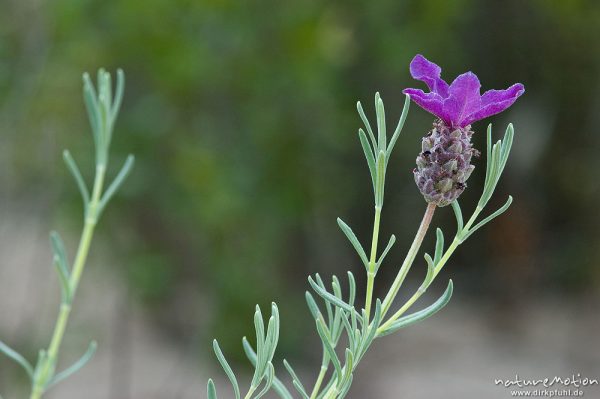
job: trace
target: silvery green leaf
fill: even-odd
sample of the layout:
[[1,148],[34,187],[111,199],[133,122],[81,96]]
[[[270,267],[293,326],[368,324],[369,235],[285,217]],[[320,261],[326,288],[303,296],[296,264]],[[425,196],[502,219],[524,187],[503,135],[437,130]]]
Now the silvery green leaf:
[[86,107],[90,124],[92,128],[93,135],[96,146],[98,145],[98,140],[100,128],[100,118],[99,109],[97,101],[97,96],[95,90],[88,73],[83,73],[83,80],[84,84],[83,86],[84,100]]
[[272,303],[272,315],[269,321],[267,330],[266,345],[265,345],[268,349],[268,354],[267,358],[269,362],[272,360],[278,343],[279,338],[279,334],[280,322],[278,309],[275,303]]
[[381,321],[382,311],[381,313],[382,307],[381,300],[377,298],[376,303],[375,310],[371,324],[367,326],[364,329],[362,342],[359,351],[355,355],[355,361],[358,362],[366,352],[366,351],[376,336],[376,332],[379,325]]
[[111,113],[111,117],[114,122],[118,114],[122,101],[125,84],[124,74],[122,69],[117,69],[117,76],[116,89],[114,99],[112,102]]
[[[333,318],[333,310],[334,306],[330,303],[326,301],[325,300],[325,304],[327,315],[327,320],[332,320]],[[315,280],[318,285],[323,291],[328,292],[323,281],[321,277],[317,272],[315,275]]]
[[55,230],[50,233],[50,239],[53,252],[58,258],[60,265],[64,270],[66,275],[69,274],[67,269],[68,261],[64,244],[60,236]]
[[313,279],[309,276],[308,280],[310,284],[317,294],[323,298],[327,302],[335,306],[338,306],[348,311],[352,309],[352,307],[339,299],[325,290],[316,283],[315,283]]
[[375,168],[375,161],[373,153],[367,138],[363,130],[359,128],[359,138],[364,154],[366,158],[371,177],[373,188],[375,190],[376,173]]
[[240,399],[240,391],[238,383],[234,373],[224,356],[220,348],[216,339],[213,342],[213,348],[216,356],[218,360],[225,372],[231,383],[234,390],[235,398]]
[[75,161],[68,150],[63,150],[63,159],[67,167],[71,173],[79,189],[83,202],[86,206],[90,201],[90,197],[88,189],[86,184],[77,165]]
[[337,380],[341,382],[342,376],[342,370],[340,362],[330,341],[330,337],[328,336],[326,331],[325,326],[322,321],[317,319],[316,323],[317,331],[320,337],[324,347],[328,354],[334,366],[337,376]]
[[292,378],[294,387],[295,387],[298,392],[302,395],[303,399],[310,399],[308,394],[306,390],[295,372],[292,367],[284,358],[283,362],[285,367]]
[[266,366],[268,353],[266,353],[267,349],[265,347],[265,332],[264,323],[261,311],[259,306],[257,304],[256,309],[254,316],[254,321],[256,334],[257,346],[257,364],[255,372],[252,381],[252,386],[257,386],[264,373],[264,370]]
[[363,122],[371,140],[372,145],[375,150],[378,147],[376,138],[375,137],[372,129],[367,117],[366,116],[362,107],[361,101],[357,102],[357,109],[360,116]]
[[358,254],[365,267],[368,267],[368,260],[365,252],[362,246],[354,233],[350,227],[340,218],[338,217],[337,222],[340,228],[346,236]]
[[338,388],[340,391],[344,391],[344,388],[348,385],[351,380],[352,373],[354,369],[354,358],[353,354],[351,350],[347,348],[345,351],[345,364],[344,375],[342,379],[338,385]]
[[384,105],[379,93],[377,92],[375,96],[375,105],[377,117],[378,137],[378,151],[385,151],[387,146],[386,122],[385,121],[385,112]]
[[451,203],[457,222],[457,230],[460,234],[463,228],[463,218],[461,209],[458,200],[456,200]]
[[388,335],[400,329],[421,321],[433,315],[445,306],[449,301],[452,295],[453,289],[453,284],[451,279],[444,293],[435,303],[424,309],[413,314],[402,317],[395,321],[386,329],[379,334],[379,336],[383,336]]
[[429,254],[425,253],[424,257],[426,261],[427,265],[427,271],[426,276],[424,280],[419,289],[419,291],[424,292],[429,286],[434,276],[434,262]]
[[339,399],[343,399],[347,394],[352,384],[353,379],[353,375],[351,374],[349,378],[349,380],[344,388],[339,394],[337,397]]
[[217,399],[217,395],[216,390],[214,383],[212,379],[210,379],[208,380],[207,389],[207,395],[208,399]]
[[274,367],[272,363],[268,361],[267,367],[265,384],[262,390],[256,395],[254,399],[258,399],[265,395],[270,389],[273,385],[274,377]]
[[[278,395],[283,399],[294,399],[290,393],[282,382],[278,378],[274,376],[273,381],[273,388]],[[242,341],[244,351],[251,364],[254,366],[256,366],[257,357],[255,352],[245,336]]]
[[347,273],[349,284],[349,295],[348,304],[352,306],[354,303],[356,295],[356,285],[355,280],[353,275],[349,270]]
[[376,264],[375,272],[376,274],[383,261],[395,242],[396,238],[395,235],[392,234],[385,249],[384,250]]
[[48,388],[60,382],[79,370],[89,362],[95,353],[97,348],[97,344],[96,341],[92,341],[89,345],[88,348],[84,354],[79,360],[69,367],[63,371],[55,375],[50,381],[48,385]]
[[135,158],[131,153],[127,158],[123,166],[111,184],[107,189],[103,195],[99,205],[99,214],[103,210],[106,205],[114,195],[121,186],[131,171],[135,161]]
[[8,357],[14,361],[18,364],[25,370],[31,380],[32,378],[33,380],[34,370],[32,366],[24,357],[4,343],[5,342],[0,341],[0,352],[4,353]]
[[312,295],[309,291],[306,291],[305,296],[309,309],[315,320],[323,317]]
[[376,196],[375,203],[380,209],[383,205],[385,186],[385,167],[386,163],[385,156],[385,152],[381,149],[377,157],[376,166],[376,171],[377,175],[376,184]]
[[391,139],[386,151],[386,163],[389,162],[390,157],[393,149],[400,134],[402,130],[407,116],[411,101],[409,96],[406,95],[404,106],[397,126]]
[[512,196],[509,196],[505,204],[493,213],[478,223],[467,232],[462,239],[463,241],[465,240],[476,231],[492,220],[506,211],[511,205],[513,200]]
[[437,264],[441,258],[443,254],[444,248],[444,236],[442,231],[439,227],[436,230],[436,244],[433,263]]

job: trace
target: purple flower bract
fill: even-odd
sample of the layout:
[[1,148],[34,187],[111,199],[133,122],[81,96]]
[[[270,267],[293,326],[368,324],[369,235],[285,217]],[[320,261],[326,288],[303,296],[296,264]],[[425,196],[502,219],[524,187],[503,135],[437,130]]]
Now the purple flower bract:
[[410,65],[410,72],[413,78],[425,82],[431,91],[427,94],[423,90],[410,88],[404,90],[403,93],[408,95],[412,100],[424,109],[438,117],[449,126],[457,128],[462,128],[474,122],[503,111],[513,104],[519,96],[523,94],[525,90],[523,85],[519,83],[515,84],[504,90],[490,90],[481,95],[480,90],[481,85],[476,75],[470,71],[460,75],[449,85],[441,78],[441,68],[419,54],[414,57]]

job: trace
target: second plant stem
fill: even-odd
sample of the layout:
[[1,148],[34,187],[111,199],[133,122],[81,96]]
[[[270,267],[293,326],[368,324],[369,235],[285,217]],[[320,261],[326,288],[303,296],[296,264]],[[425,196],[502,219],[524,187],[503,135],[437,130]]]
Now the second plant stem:
[[46,360],[39,375],[35,380],[30,397],[30,399],[40,399],[42,396],[54,372],[60,348],[68,322],[71,309],[71,305],[79,284],[86,262],[98,217],[99,211],[99,206],[103,188],[106,168],[103,164],[96,165],[96,171],[92,196],[89,203],[86,204],[84,225],[69,281],[69,301],[61,304],[51,341],[47,351]]
[[411,267],[424,239],[436,208],[436,204],[429,203],[427,207],[416,235],[404,261],[393,283],[382,304],[382,318],[385,316],[393,302],[402,284]]

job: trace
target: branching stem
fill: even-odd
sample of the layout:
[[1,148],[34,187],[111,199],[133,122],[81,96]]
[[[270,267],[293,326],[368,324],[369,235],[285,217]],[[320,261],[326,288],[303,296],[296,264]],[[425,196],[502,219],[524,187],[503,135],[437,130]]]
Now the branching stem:
[[382,318],[384,317],[394,300],[403,282],[410,269],[419,250],[428,229],[437,205],[429,203],[427,207],[419,228],[413,242],[403,263],[391,287],[382,304]]
[[56,364],[59,351],[68,322],[71,309],[71,304],[80,281],[83,270],[84,270],[98,216],[97,211],[103,188],[106,169],[105,165],[99,164],[96,168],[96,172],[92,197],[86,208],[85,221],[71,275],[70,274],[69,285],[71,293],[69,302],[61,304],[51,341],[47,351],[47,358],[41,371],[37,378],[34,380],[30,399],[41,399],[48,382],[48,379],[52,377]]

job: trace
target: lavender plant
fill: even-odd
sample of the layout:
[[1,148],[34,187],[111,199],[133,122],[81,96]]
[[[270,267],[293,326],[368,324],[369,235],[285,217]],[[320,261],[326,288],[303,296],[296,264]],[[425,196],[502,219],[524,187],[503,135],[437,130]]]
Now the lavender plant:
[[[507,210],[513,200],[510,196],[504,205],[481,220],[479,216],[486,207],[504,170],[512,145],[514,133],[513,125],[509,124],[502,139],[493,144],[491,123],[487,128],[486,174],[481,197],[466,223],[457,197],[467,188],[466,182],[475,167],[470,162],[480,154],[471,144],[471,123],[501,112],[513,104],[524,91],[523,84],[515,84],[504,90],[490,90],[480,95],[480,81],[471,71],[460,75],[449,86],[441,77],[441,68],[418,54],[409,65],[412,78],[425,82],[431,92],[426,93],[419,89],[405,89],[406,99],[399,121],[388,141],[384,104],[378,93],[375,95],[376,133],[367,118],[359,101],[356,108],[366,128],[357,132],[369,168],[374,197],[374,215],[373,230],[369,256],[348,224],[338,218],[338,225],[353,247],[365,269],[367,277],[366,296],[362,307],[356,303],[356,284],[352,272],[347,272],[347,287],[345,296],[340,281],[335,275],[328,286],[318,273],[308,278],[309,284],[320,301],[320,306],[312,292],[306,292],[306,300],[322,344],[322,360],[316,380],[310,389],[300,379],[290,364],[284,360],[284,366],[290,374],[294,388],[303,399],[330,399],[343,398],[351,387],[354,372],[366,352],[375,340],[428,318],[444,307],[452,296],[453,284],[450,280],[444,293],[432,305],[410,314],[406,314],[417,300],[425,293],[457,248],[479,229]],[[410,99],[437,117],[432,129],[422,139],[421,151],[417,157],[414,178],[427,203],[423,218],[408,252],[396,276],[383,300],[373,297],[375,278],[385,258],[395,243],[395,235],[390,237],[384,250],[379,254],[379,231],[383,206],[388,163],[407,116]],[[246,338],[243,339],[244,350],[255,369],[254,377],[243,399],[260,398],[272,388],[283,399],[293,399],[292,393],[276,378],[272,361],[277,343],[279,322],[275,303],[266,336],[259,307],[254,315],[257,340],[255,352]],[[440,228],[436,228],[436,242],[432,256],[425,252],[426,275],[422,283],[409,299],[393,313],[392,306],[419,251],[436,208],[452,205],[457,225],[455,235],[449,246],[445,248],[445,236]],[[218,359],[232,383],[236,399],[242,398],[236,377],[215,340],[214,349]],[[217,394],[213,380],[208,380],[208,399],[217,399]],[[345,348],[339,348],[341,342],[345,342]],[[258,391],[259,385],[263,382],[262,390]]]
[[94,141],[95,153],[95,176],[91,194],[76,162],[68,150],[63,151],[63,158],[79,189],[83,202],[83,228],[74,260],[70,268],[65,246],[57,232],[52,232],[50,238],[53,254],[53,262],[59,278],[61,293],[60,307],[51,340],[47,349],[40,349],[35,367],[23,356],[0,340],[0,351],[20,365],[26,371],[31,383],[31,399],[40,399],[48,389],[70,376],[84,366],[93,356],[97,346],[96,342],[92,341],[83,356],[70,366],[60,372],[56,371],[59,354],[75,296],[86,262],[96,225],[108,203],[121,186],[132,169],[134,162],[134,155],[129,155],[124,164],[110,185],[105,190],[105,180],[114,125],[121,105],[124,89],[124,73],[118,69],[114,96],[112,90],[111,74],[101,69],[97,73],[97,92],[88,74],[83,74],[83,93]]

